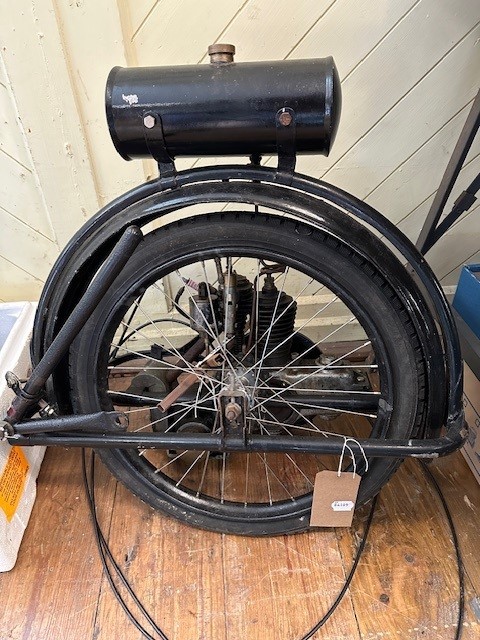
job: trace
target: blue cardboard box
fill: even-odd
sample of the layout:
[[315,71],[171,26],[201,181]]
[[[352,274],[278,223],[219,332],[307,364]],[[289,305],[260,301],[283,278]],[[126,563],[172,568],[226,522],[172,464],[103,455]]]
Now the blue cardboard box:
[[465,265],[462,269],[455,295],[453,301],[453,306],[461,316],[478,338],[480,339],[480,264],[474,264],[470,265]]

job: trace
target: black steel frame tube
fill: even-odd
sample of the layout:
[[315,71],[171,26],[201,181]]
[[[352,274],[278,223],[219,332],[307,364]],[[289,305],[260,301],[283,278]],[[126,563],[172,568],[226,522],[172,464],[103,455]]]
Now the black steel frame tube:
[[34,368],[23,388],[19,391],[7,413],[6,422],[13,425],[20,421],[32,405],[36,405],[47,380],[67,351],[71,344],[91,315],[93,311],[121,271],[144,236],[139,227],[133,225],[126,228],[121,237],[100,269],[73,311],[64,324],[39,362]]
[[457,143],[451,156],[423,226],[420,232],[416,245],[419,250],[423,255],[445,234],[455,221],[454,216],[450,220],[450,224],[437,227],[449,196],[457,179],[466,157],[480,126],[480,89],[474,101]]
[[[69,433],[61,435],[41,434],[10,437],[9,443],[21,446],[32,446],[36,445],[103,448],[197,450],[231,452],[299,453],[340,455],[344,449],[345,440],[342,436],[312,437],[250,435],[240,436],[194,433],[149,433],[145,434],[124,432],[126,433],[94,434],[90,433],[80,434]],[[371,457],[394,457],[398,458],[413,457],[435,458],[449,454],[462,445],[467,434],[463,421],[458,421],[444,437],[432,439],[386,440],[382,439],[356,439],[348,438],[348,445],[356,455]]]
[[93,414],[64,416],[54,417],[46,419],[34,419],[16,424],[14,428],[16,435],[21,435],[44,434],[51,435],[52,433],[80,431],[99,432],[104,434],[114,430],[119,430],[128,424],[124,413],[114,412],[97,412]]
[[[301,394],[287,393],[280,392],[278,396],[271,399],[266,397],[264,401],[266,406],[276,405],[283,406],[290,404],[298,405],[300,403],[306,406],[322,409],[327,409],[353,411],[367,411],[372,412],[378,410],[379,395],[371,393],[340,391],[331,392],[326,391],[317,393],[302,392]],[[134,394],[109,392],[109,398],[115,406],[136,406],[155,407],[162,401],[164,397],[150,398]],[[177,398],[174,404],[194,401],[195,396],[186,394]]]

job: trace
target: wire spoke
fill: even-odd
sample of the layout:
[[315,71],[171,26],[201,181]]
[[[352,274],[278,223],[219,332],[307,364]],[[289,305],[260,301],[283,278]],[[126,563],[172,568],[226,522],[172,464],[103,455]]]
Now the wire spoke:
[[[322,307],[310,318],[302,324],[299,328],[294,330],[289,336],[284,339],[277,345],[267,354],[265,355],[263,359],[269,357],[274,353],[282,346],[287,343],[313,320],[323,313],[330,306],[339,298],[336,295],[332,300]],[[288,366],[292,366],[294,362],[302,357],[304,357],[307,352],[312,350],[316,345],[311,345],[304,353],[298,355],[295,359],[290,362]],[[261,363],[256,363],[250,368],[252,369],[258,366],[261,366]],[[322,339],[319,343],[323,341]]]
[[[182,362],[187,366],[187,369],[194,370],[187,361],[186,362],[178,350],[173,344],[166,334],[158,327],[155,324],[150,316],[144,309],[140,304],[135,301],[134,304],[136,304],[140,310],[150,322],[155,329],[155,330],[159,332],[162,338],[168,343],[170,347],[178,358]],[[149,338],[146,339],[150,342],[152,340]]]
[[222,505],[224,503],[225,483],[226,461],[226,455],[225,451],[222,455],[222,461],[221,482],[221,501]]
[[[199,497],[201,493],[205,479],[206,474],[211,455],[211,451],[208,451],[204,465],[202,471],[202,473],[199,485],[197,489],[196,496]],[[219,420],[218,411],[213,426],[212,433],[217,433],[218,431],[217,425]]]
[[[176,412],[170,417],[175,417],[173,416],[180,415],[170,426],[165,429],[164,433],[166,433],[173,430],[173,429],[179,422],[185,418],[191,409],[191,407],[183,408]],[[134,430],[134,432],[138,432],[142,431],[159,423],[165,420],[166,416],[161,418],[160,418],[150,422]]]
[[[307,353],[317,347],[331,337],[337,333],[349,324],[356,320],[356,316],[352,316],[352,317],[341,325],[331,332],[326,336],[315,343],[311,346],[304,352],[298,355],[287,365],[276,371],[276,375],[277,374],[283,371],[287,368],[290,367],[301,358],[305,357],[306,353]],[[352,354],[348,353],[342,356],[329,364],[329,369],[332,364],[340,361],[350,355]],[[365,344],[370,344],[369,342],[362,345],[357,350],[364,348]],[[267,383],[274,376],[270,376],[271,377],[267,379]]]
[[183,367],[174,365],[150,356],[146,356],[140,352],[134,351],[123,346],[120,346],[121,349],[133,355],[143,358],[147,357],[152,360],[159,363],[169,365],[165,368],[181,371],[188,374],[194,373],[200,380],[204,380],[207,384],[212,381],[217,383],[222,386],[226,386],[226,383],[221,380],[217,380],[207,375],[208,371],[214,372],[218,372],[218,368],[216,369],[211,368],[207,370],[200,366],[187,369]]
[[175,486],[177,486],[178,487],[187,476],[201,458],[205,455],[206,451],[201,451],[200,453],[191,464],[185,472],[178,481],[177,481]]
[[167,366],[160,368],[162,369],[167,368],[178,370],[183,372],[188,373],[196,372],[194,368],[192,367],[188,369],[180,366],[176,366],[172,364],[141,352],[133,350],[122,345],[118,345],[112,342],[112,346],[118,347],[119,349],[123,350],[128,353],[136,356],[143,359],[147,358],[156,362]]
[[[318,426],[312,423],[312,428],[302,426],[298,425],[293,425],[285,423],[282,423],[276,420],[268,420],[262,417],[258,418],[247,417],[247,421],[250,421],[256,423],[264,423],[273,425],[284,428],[287,431],[292,428],[296,430],[300,430],[323,435],[327,438],[327,434],[321,430]],[[300,413],[297,415],[303,419],[305,417]],[[290,435],[294,436],[290,431]]]
[[[325,370],[329,368],[330,364],[326,364],[328,365],[323,365],[316,370],[302,377],[296,382],[293,383],[288,387],[280,391],[276,392],[266,400],[254,406],[254,408],[262,406],[266,402],[271,401],[275,397],[279,396],[286,391],[291,389],[295,387],[302,382],[306,380],[316,373]],[[371,344],[371,341],[367,341],[360,346],[353,349],[342,356],[333,361],[331,364],[333,364],[351,355],[356,352],[362,348]],[[268,382],[271,377],[265,381]]]
[[[105,364],[110,380],[106,392],[115,406],[125,407],[124,413],[132,415],[131,432],[150,430],[160,434],[180,432],[182,423],[199,422],[199,431],[219,434],[224,429],[219,394],[227,396],[229,402],[241,402],[236,398],[242,394],[250,401],[243,419],[247,433],[261,433],[271,438],[312,436],[343,438],[343,454],[353,456],[350,437],[321,429],[325,422],[314,417],[318,414],[332,418],[340,414],[376,419],[377,403],[383,394],[365,387],[355,390],[356,376],[377,372],[380,366],[361,356],[359,365],[349,364],[349,357],[371,344],[367,339],[341,348],[338,333],[358,318],[336,310],[344,300],[319,281],[294,267],[261,255],[233,257],[224,252],[177,265],[142,291],[132,291],[132,303],[118,325],[109,349],[116,359]],[[140,465],[148,465],[181,494],[194,496],[220,510],[225,503],[248,509],[253,505],[267,510],[279,503],[294,502],[312,491],[315,471],[330,465],[334,457],[322,454],[312,455],[293,450],[279,453],[252,451],[234,453],[184,450],[172,443],[173,451],[137,450]],[[241,322],[231,315],[235,308],[228,304],[226,287],[234,282],[237,273],[251,284],[246,297],[233,300],[250,300],[242,308]],[[271,266],[274,285],[267,321],[263,314],[263,277]],[[197,379],[189,387],[187,382],[165,413],[155,407],[193,372]],[[278,367],[269,359],[296,337],[290,354]],[[334,389],[322,389],[321,377],[311,380],[316,375],[330,369]],[[207,286],[201,305],[196,294],[201,281]],[[209,364],[216,353],[222,358],[218,367]],[[346,417],[339,431],[354,423]],[[288,368],[295,369],[296,375],[280,375]],[[356,325],[343,333],[357,336]],[[324,342],[332,343],[325,350],[316,348]],[[192,346],[196,357],[185,356]],[[125,378],[121,385],[115,383],[118,377]],[[148,374],[143,385],[141,374]],[[293,317],[290,327],[286,319]]]
[[[266,462],[266,454],[263,454],[263,460],[266,467],[270,473],[277,481],[280,484],[287,494],[292,501],[295,501],[295,498],[280,479],[278,477],[272,469],[270,465]],[[257,451],[257,456],[261,458],[260,454]]]
[[207,454],[203,468],[200,482],[198,488],[197,487],[196,497],[199,497],[201,493],[203,486],[206,474],[207,469],[209,462],[211,454],[211,451],[208,451]]
[[[295,391],[298,392],[303,392],[315,394],[316,393],[323,395],[333,395],[337,394],[348,395],[357,395],[359,394],[369,396],[379,396],[382,394],[378,391],[358,390],[326,389],[300,388],[296,388]],[[288,391],[291,387],[275,387],[269,386],[265,384],[264,388],[270,391]],[[244,389],[254,389],[253,385],[245,385]],[[297,396],[300,398],[302,396]]]
[[[287,458],[298,471],[311,486],[313,488],[314,484],[303,471],[290,455],[290,454],[286,453],[285,455]],[[266,410],[266,411],[273,419],[275,425],[280,426],[293,438],[293,434],[290,429],[286,427],[286,425],[280,423],[270,411]],[[267,430],[267,429],[264,425],[265,421],[263,418],[262,423],[262,427],[269,436],[273,435]],[[291,424],[292,428],[296,428],[296,426]],[[325,467],[325,466],[322,462],[322,466]]]
[[258,454],[264,465],[266,480],[266,486],[267,486],[269,502],[270,506],[274,505],[273,504],[271,490],[269,477],[268,472],[268,466],[266,460],[266,455],[264,452],[262,455]]
[[155,470],[156,475],[162,471],[162,470],[168,467],[188,453],[188,450],[184,450],[178,454],[173,458],[163,465]]
[[[340,413],[344,413],[362,416],[372,418],[377,418],[377,414],[373,414],[365,412],[339,408],[338,407],[308,404],[301,400],[301,396],[298,396],[298,400],[289,399],[288,406],[297,405],[306,408],[318,409],[320,411],[335,411]],[[275,397],[280,397],[281,401],[285,399],[283,395],[285,392],[289,391],[292,386],[278,388],[269,386],[265,384],[261,384],[261,388],[270,391],[274,392],[274,395],[266,398],[266,402],[270,402]],[[345,392],[341,390],[315,390],[321,394],[330,394],[334,397],[337,394],[353,394],[360,393],[364,395],[368,395],[380,397],[380,392],[373,391]],[[260,405],[253,406],[253,408],[264,407],[264,401]],[[300,389],[300,391],[310,392],[310,389]],[[299,389],[295,389],[295,391],[299,391]],[[251,386],[246,388],[252,388]]]
[[324,406],[307,404],[300,402],[289,400],[289,406],[295,405],[300,406],[305,408],[309,408],[318,409],[322,411],[332,411],[342,413],[367,417],[372,418],[377,418],[377,414],[372,414],[364,412],[337,408],[333,407],[328,407]]

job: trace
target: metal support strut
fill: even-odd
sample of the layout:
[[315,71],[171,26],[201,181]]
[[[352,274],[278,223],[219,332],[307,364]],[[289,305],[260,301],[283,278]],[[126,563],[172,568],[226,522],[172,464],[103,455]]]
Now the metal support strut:
[[466,121],[447,166],[416,244],[420,252],[424,255],[443,236],[459,217],[462,213],[468,210],[476,200],[475,194],[480,188],[480,173],[455,202],[452,210],[439,226],[438,224],[449,196],[457,179],[466,157],[480,126],[480,90],[476,96]]
[[[29,416],[36,412],[45,385],[47,380],[66,353],[73,341],[85,324],[102,298],[106,293],[127,262],[142,239],[143,235],[139,227],[131,225],[125,230],[109,256],[97,273],[88,289],[62,327],[23,387],[17,386],[16,390],[17,394],[7,412],[5,419],[0,422],[0,427],[5,435],[11,436],[15,434],[14,426],[24,418]],[[46,421],[43,430],[47,430]]]
[[[76,429],[87,427],[83,433],[39,434],[40,421],[30,421],[17,425],[19,432],[28,433],[29,429],[34,433],[30,435],[17,435],[9,441],[13,444],[24,446],[44,445],[53,446],[70,446],[102,448],[157,449],[199,450],[229,452],[298,452],[310,454],[322,454],[341,455],[344,445],[343,436],[326,438],[281,436],[273,438],[265,435],[249,435],[234,432],[218,434],[180,432],[164,434],[160,433],[118,433],[119,427],[118,414],[113,413],[107,414],[111,429],[110,433],[95,433],[89,430],[99,414],[91,414],[84,416],[73,416],[77,419]],[[453,452],[462,444],[467,434],[463,416],[451,425],[446,436],[432,439],[385,440],[379,439],[349,439],[349,445],[355,455],[373,457],[395,457],[400,458],[411,457],[436,458]],[[51,420],[42,421],[46,431],[55,426],[55,431],[63,431],[66,427]]]

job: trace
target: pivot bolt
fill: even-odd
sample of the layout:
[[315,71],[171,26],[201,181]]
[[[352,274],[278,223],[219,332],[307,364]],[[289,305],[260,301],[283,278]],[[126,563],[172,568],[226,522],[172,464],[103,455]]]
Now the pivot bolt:
[[13,436],[14,435],[14,431],[12,427],[9,423],[4,420],[0,420],[0,441],[5,441],[9,437]]

